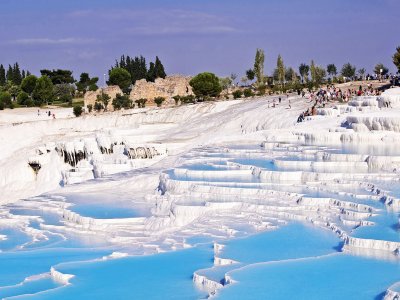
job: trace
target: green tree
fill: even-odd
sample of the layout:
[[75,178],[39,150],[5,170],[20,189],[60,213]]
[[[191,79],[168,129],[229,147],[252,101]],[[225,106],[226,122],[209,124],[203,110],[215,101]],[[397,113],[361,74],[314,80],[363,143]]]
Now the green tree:
[[12,82],[16,85],[20,85],[22,80],[22,76],[20,68],[18,63],[16,62],[13,67],[13,69]]
[[[104,111],[107,111],[107,107],[110,100],[111,99],[109,95],[107,94],[106,94],[102,89],[101,94],[97,95],[97,101],[101,103],[103,105]],[[95,106],[95,109],[99,111],[96,107],[96,101]]]
[[255,78],[255,73],[253,69],[250,69],[246,71],[246,76],[249,81],[253,81]]
[[296,82],[298,80],[297,75],[295,71],[292,67],[290,67],[285,70],[285,80],[288,82]]
[[4,67],[1,63],[0,68],[0,86],[4,86],[6,83],[6,72]]
[[132,107],[132,100],[129,99],[129,96],[125,95],[117,94],[115,99],[113,99],[112,104],[114,108],[114,110],[119,110],[122,108],[127,109]]
[[132,83],[130,74],[126,69],[122,68],[115,68],[110,71],[108,85],[118,85],[124,92],[127,91],[131,84]]
[[154,98],[154,100],[155,104],[156,102],[157,107],[161,107],[162,103],[166,100],[165,99],[164,97],[158,97]]
[[[398,47],[397,47],[396,51],[393,56],[392,58],[393,60],[394,65],[397,67],[398,71],[399,74],[400,72],[400,46]],[[0,84],[1,86],[1,82],[0,80]],[[1,72],[0,74],[1,76]]]
[[80,79],[76,84],[77,89],[79,93],[84,94],[85,94],[87,90],[92,91],[96,91],[98,88],[97,83],[99,79],[96,77],[90,78],[89,74],[87,73],[81,73],[80,78]]
[[323,67],[315,66],[315,80],[314,82],[315,86],[319,87],[324,81],[326,76],[326,71]]
[[77,117],[81,116],[83,111],[82,106],[76,106],[73,108],[73,112],[76,117]]
[[164,67],[157,55],[156,58],[154,65],[154,68],[155,78],[164,78],[166,77],[166,73],[164,69]]
[[203,101],[207,98],[210,97],[217,97],[221,93],[222,89],[220,85],[218,77],[215,74],[207,72],[205,72],[197,75],[190,80],[190,84],[193,90],[193,91],[197,98]]
[[256,52],[255,60],[254,65],[254,72],[257,79],[257,84],[262,84],[264,79],[264,65],[265,55],[263,50],[261,49],[257,49]]
[[353,79],[355,75],[356,69],[357,68],[349,63],[345,63],[347,64],[344,64],[341,71],[341,75],[347,78]]
[[23,91],[22,91],[18,94],[17,99],[17,101],[19,105],[29,105],[27,104],[30,99],[29,95],[27,95],[29,94]]
[[54,70],[42,69],[44,70],[40,70],[41,75],[43,76],[47,76],[51,80],[54,85],[57,84],[72,84],[76,81],[75,80],[72,75],[72,71],[60,69]]
[[309,66],[303,63],[299,66],[299,72],[303,83],[305,82],[303,81],[308,81],[308,77],[310,68]]
[[5,91],[1,92],[0,93],[0,103],[2,103],[4,107],[10,107],[12,104],[11,100],[11,96],[9,92]]
[[12,83],[14,75],[12,66],[10,65],[9,64],[8,69],[6,73],[6,81]]
[[14,102],[16,99],[16,98],[20,92],[21,90],[19,86],[17,85],[12,85],[8,90],[8,91],[11,96]]
[[29,75],[24,78],[21,83],[21,87],[22,91],[26,92],[27,94],[31,95],[36,85],[37,79],[38,78],[34,75]]
[[364,77],[366,72],[365,68],[360,68],[358,71],[359,77],[360,75],[361,80],[364,80]]
[[75,89],[73,85],[69,84],[55,84],[54,87],[53,92],[55,97],[58,101],[65,102],[70,102],[72,103],[73,96],[75,93]]
[[34,101],[35,105],[39,106],[45,103],[53,100],[53,84],[51,80],[48,76],[44,75],[37,79],[36,85],[32,93],[32,97]]
[[283,86],[285,81],[285,67],[281,55],[278,55],[277,64],[277,78],[279,83]]
[[385,67],[382,63],[378,63],[374,68],[374,73],[378,75],[384,75],[388,74],[389,70],[387,67]]
[[232,85],[232,81],[230,77],[225,77],[223,78],[219,78],[220,85],[222,89],[228,91],[229,87]]
[[327,67],[327,73],[332,77],[337,75],[337,69],[335,65],[333,64],[328,64]]

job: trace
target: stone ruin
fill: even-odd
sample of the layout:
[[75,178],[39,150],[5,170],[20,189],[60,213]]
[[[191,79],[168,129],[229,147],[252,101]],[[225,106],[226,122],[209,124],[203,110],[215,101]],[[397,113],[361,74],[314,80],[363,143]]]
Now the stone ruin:
[[99,89],[95,91],[89,91],[85,93],[84,100],[84,106],[87,112],[87,107],[90,103],[94,109],[94,105],[97,99],[97,96],[101,94],[102,91],[106,94],[110,96],[111,100],[110,98],[107,108],[108,111],[113,111],[112,101],[116,96],[118,94],[123,94],[122,90],[117,86],[107,86],[107,87]]
[[144,79],[136,81],[136,82],[131,91],[130,95],[130,99],[135,103],[136,100],[142,99],[147,99],[146,106],[150,106],[155,105],[154,100],[157,97],[163,97],[167,100],[162,105],[167,105],[174,104],[175,102],[172,97],[177,95],[182,96],[193,95],[192,89],[189,83],[191,77],[187,77],[179,75],[175,75],[171,76],[168,76],[164,79],[158,78],[153,82],[148,82]]
[[[168,76],[164,79],[158,78],[153,82],[149,82],[144,79],[136,81],[135,85],[132,88],[129,98],[132,100],[136,107],[139,107],[135,101],[141,99],[147,99],[146,106],[155,106],[154,99],[157,97],[164,97],[166,100],[162,106],[176,104],[172,97],[177,95],[182,96],[193,95],[192,89],[189,83],[191,77],[187,77],[179,75],[174,75],[172,76]],[[113,111],[112,101],[116,96],[118,94],[123,94],[122,90],[117,86],[109,86],[95,91],[87,91],[84,97],[84,106],[87,113],[87,107],[90,103],[94,107],[98,95],[100,95],[102,91],[111,97],[107,107],[107,111]]]

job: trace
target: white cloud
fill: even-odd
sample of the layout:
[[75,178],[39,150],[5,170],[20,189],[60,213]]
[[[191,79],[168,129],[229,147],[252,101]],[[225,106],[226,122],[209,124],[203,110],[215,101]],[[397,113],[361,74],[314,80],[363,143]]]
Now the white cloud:
[[240,30],[235,27],[230,20],[223,16],[198,11],[175,9],[132,10],[131,8],[126,10],[110,10],[108,11],[86,10],[71,12],[68,16],[74,18],[95,18],[110,21],[118,21],[120,24],[120,29],[129,34],[138,35],[169,35],[192,34],[219,34],[239,32]]
[[10,41],[11,44],[24,45],[68,45],[83,44],[87,44],[95,42],[97,40],[93,39],[74,38],[70,37],[72,38],[60,38],[56,39],[52,38],[26,38],[18,39]]

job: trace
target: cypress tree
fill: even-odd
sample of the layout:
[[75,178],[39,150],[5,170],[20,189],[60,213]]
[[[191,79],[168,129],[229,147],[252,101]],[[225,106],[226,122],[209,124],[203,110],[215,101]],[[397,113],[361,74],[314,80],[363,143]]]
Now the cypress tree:
[[16,62],[13,67],[13,78],[12,80],[15,85],[20,85],[22,80],[22,77],[20,69],[18,63]]
[[6,73],[3,65],[1,63],[0,68],[0,86],[4,86],[6,83]]
[[12,69],[11,65],[9,65],[6,75],[7,82],[12,82],[13,80],[13,67]]
[[156,56],[155,65],[154,63],[154,68],[155,78],[163,78],[163,80],[166,76],[165,70],[163,65],[158,57],[159,56]]

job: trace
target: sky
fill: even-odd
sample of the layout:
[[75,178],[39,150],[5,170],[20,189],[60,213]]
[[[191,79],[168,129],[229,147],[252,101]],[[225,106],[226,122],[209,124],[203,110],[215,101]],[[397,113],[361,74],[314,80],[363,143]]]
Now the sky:
[[300,63],[308,63],[313,59],[321,67],[333,62],[340,69],[343,64],[349,62],[371,73],[374,65],[381,62],[395,72],[391,57],[400,43],[400,0],[394,0],[223,0],[161,0],[155,1],[111,0],[0,0],[0,63],[7,65],[18,61],[22,68],[39,75],[39,69],[71,69],[76,79],[82,71],[101,78],[122,54],[133,56],[143,55],[149,61],[154,61],[156,54],[161,59],[168,74],[194,75],[200,72],[209,71],[223,77],[235,72],[240,77],[253,66],[256,49],[260,48],[265,50],[265,72],[270,75],[275,67],[278,54],[282,55],[285,65],[297,69]]

